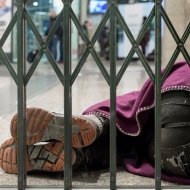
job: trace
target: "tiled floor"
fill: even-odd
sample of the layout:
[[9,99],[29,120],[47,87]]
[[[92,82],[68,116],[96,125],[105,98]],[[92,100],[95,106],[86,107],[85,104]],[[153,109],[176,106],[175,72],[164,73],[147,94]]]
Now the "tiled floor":
[[[50,65],[42,63],[37,69],[28,84],[27,89],[27,106],[40,107],[55,112],[63,113],[63,88]],[[73,86],[72,93],[73,98],[72,101],[72,110],[74,114],[79,114],[87,107],[96,102],[109,98],[109,88],[98,68],[92,60],[88,60],[85,64],[80,73]],[[16,98],[16,87],[13,81],[7,73],[4,67],[0,65],[0,72],[4,74],[0,76],[0,128],[1,131],[0,136],[0,144],[6,139],[10,137],[9,127],[10,121],[16,110],[17,103]],[[141,87],[144,82],[148,77],[143,68],[140,62],[135,62],[131,64],[121,80],[117,89],[117,94],[120,95],[127,92],[137,90]],[[109,185],[109,171],[101,171],[101,173],[97,172],[84,172],[81,174],[74,175],[73,184],[82,186],[87,185],[96,185],[100,186],[105,185]],[[28,175],[27,182],[28,185],[52,185],[56,186],[63,185],[63,176],[60,174],[46,174],[37,173]],[[133,175],[123,171],[119,171],[117,175],[117,185],[143,185],[147,186],[154,185],[154,180],[147,178]],[[15,175],[7,174],[0,170],[0,185],[17,185],[17,176]],[[117,72],[121,66],[121,60],[117,64]],[[109,62],[104,62],[105,66],[109,69]],[[62,65],[60,67],[63,71]],[[74,63],[73,67],[75,67]]]

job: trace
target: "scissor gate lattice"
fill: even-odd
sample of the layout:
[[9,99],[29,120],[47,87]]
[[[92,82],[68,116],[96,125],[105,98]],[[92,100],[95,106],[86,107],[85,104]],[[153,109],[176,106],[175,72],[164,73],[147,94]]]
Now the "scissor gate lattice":
[[[70,154],[71,152],[71,141],[71,116],[71,94],[72,86],[88,56],[91,54],[104,77],[110,88],[111,109],[110,130],[110,189],[125,188],[116,186],[116,111],[116,88],[123,76],[135,53],[137,54],[150,78],[155,83],[155,130],[156,136],[155,140],[156,144],[155,151],[155,155],[156,159],[155,164],[156,169],[155,176],[155,189],[161,189],[161,172],[160,131],[160,121],[161,85],[166,78],[179,54],[181,52],[189,65],[190,63],[190,57],[184,45],[190,33],[190,22],[188,25],[182,37],[180,38],[162,6],[162,0],[155,0],[153,8],[150,14],[144,24],[137,38],[135,39],[118,8],[117,0],[109,0],[109,4],[107,10],[102,19],[94,35],[90,40],[87,36],[77,17],[71,7],[72,0],[63,0],[64,7],[48,35],[46,40],[43,39],[27,11],[25,7],[27,1],[21,0],[16,1],[17,10],[14,14],[10,23],[0,41],[0,55],[2,60],[17,86],[18,112],[18,178],[18,189],[30,188],[26,186],[26,156],[26,131],[25,126],[26,122],[25,118],[26,110],[26,87],[42,56],[44,53],[54,70],[60,81],[64,87],[64,107],[65,119],[64,123],[65,129],[65,149],[64,187],[61,189],[72,189],[72,174]],[[94,45],[97,40],[100,33],[109,18],[110,24],[110,75],[108,73],[96,52],[94,48]],[[161,21],[162,17],[177,45],[177,46],[166,68],[165,72],[161,76]],[[64,75],[60,70],[50,52],[48,45],[61,21],[63,23],[64,31]],[[153,19],[155,19],[155,74],[151,69],[145,57],[139,48],[139,44],[149,27]],[[118,74],[116,76],[116,20],[120,24],[127,36],[132,46]],[[71,20],[73,21],[86,45],[86,48],[81,57],[74,71],[71,73]],[[40,47],[39,51],[33,63],[28,71],[26,73],[25,66],[26,62],[25,57],[25,23],[30,27],[39,43]],[[16,73],[2,48],[3,45],[15,25],[17,26],[17,38],[18,46],[17,53],[18,69]],[[14,188],[9,186],[3,188]],[[136,187],[131,187],[134,189],[139,189]],[[184,187],[177,186],[177,188],[182,188]]]

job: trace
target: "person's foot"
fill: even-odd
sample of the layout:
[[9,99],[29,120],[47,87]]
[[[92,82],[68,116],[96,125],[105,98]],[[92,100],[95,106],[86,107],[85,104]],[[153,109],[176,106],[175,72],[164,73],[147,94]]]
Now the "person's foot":
[[[26,170],[27,172],[32,171],[42,171],[55,172],[59,172],[64,170],[64,147],[62,142],[54,141],[46,144],[38,145],[27,145],[27,151]],[[0,150],[0,166],[5,172],[17,174],[18,171],[17,166],[17,148],[15,142],[16,141],[12,138],[7,140],[1,145]],[[72,157],[71,155],[72,163],[73,167],[78,166],[81,164],[84,158],[82,152],[77,151],[73,149],[72,150]]]
[[[26,118],[26,125],[27,135],[26,144],[28,145],[32,145],[39,142],[53,140],[64,142],[64,116],[60,114],[52,113],[42,109],[38,108],[29,108],[27,109]],[[96,116],[92,115],[82,115],[78,116],[72,116],[72,147],[76,148],[80,148],[88,146],[93,143],[96,139],[101,133],[103,128],[103,124],[102,123]],[[17,140],[17,124],[18,116],[16,113],[12,119],[10,128],[12,137],[16,140]]]

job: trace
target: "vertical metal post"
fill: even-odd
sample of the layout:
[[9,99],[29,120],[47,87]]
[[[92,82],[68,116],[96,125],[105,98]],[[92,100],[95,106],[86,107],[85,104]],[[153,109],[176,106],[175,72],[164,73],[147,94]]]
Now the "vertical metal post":
[[64,138],[64,167],[64,189],[67,190],[71,189],[72,183],[72,170],[71,153],[72,149],[71,148],[71,140],[72,130],[71,126],[72,124],[71,120],[72,112],[72,101],[71,96],[72,98],[71,78],[71,23],[70,16],[71,0],[64,0],[64,10],[63,17],[64,23],[63,21],[64,33],[63,39],[64,45],[64,95],[64,127]]
[[110,188],[111,190],[115,190],[116,188],[116,173],[117,169],[116,162],[116,7],[117,5],[116,0],[110,0]]
[[161,0],[156,0],[155,3],[155,18],[156,24],[155,37],[156,35],[155,44],[156,48],[155,49],[155,58],[156,62],[155,73],[155,186],[156,190],[160,190],[161,188],[161,145],[160,147],[161,141],[161,96]]
[[24,82],[25,70],[25,41],[25,32],[24,13],[24,9],[25,5],[24,0],[17,0],[17,41],[18,45],[17,52],[17,61],[18,83],[17,89],[18,111],[18,115],[17,134],[18,138],[17,147],[17,154],[18,174],[18,189],[20,190],[24,190],[26,186],[26,117],[25,119],[26,111],[26,90]]

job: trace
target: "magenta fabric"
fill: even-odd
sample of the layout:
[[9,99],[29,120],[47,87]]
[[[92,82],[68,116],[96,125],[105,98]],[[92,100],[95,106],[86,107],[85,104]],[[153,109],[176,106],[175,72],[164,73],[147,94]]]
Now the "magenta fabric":
[[[128,93],[121,96],[118,96],[116,100],[117,104],[116,110],[117,118],[117,126],[120,131],[127,135],[137,137],[140,135],[141,131],[146,125],[147,121],[150,116],[150,111],[154,106],[154,86],[150,79],[148,79],[139,91]],[[190,91],[190,70],[189,65],[185,62],[181,62],[175,64],[172,69],[172,70],[164,83],[162,87],[162,93],[173,90],[181,90]],[[137,168],[133,162],[126,159],[124,162],[127,170],[132,173],[150,177],[154,177],[154,168],[149,163],[145,161]],[[83,114],[90,114],[101,115],[106,117],[110,117],[110,101],[106,100],[93,105],[86,110],[85,110]],[[184,179],[173,176],[162,175],[162,178],[168,181],[173,182],[185,184],[190,184],[190,179]]]

